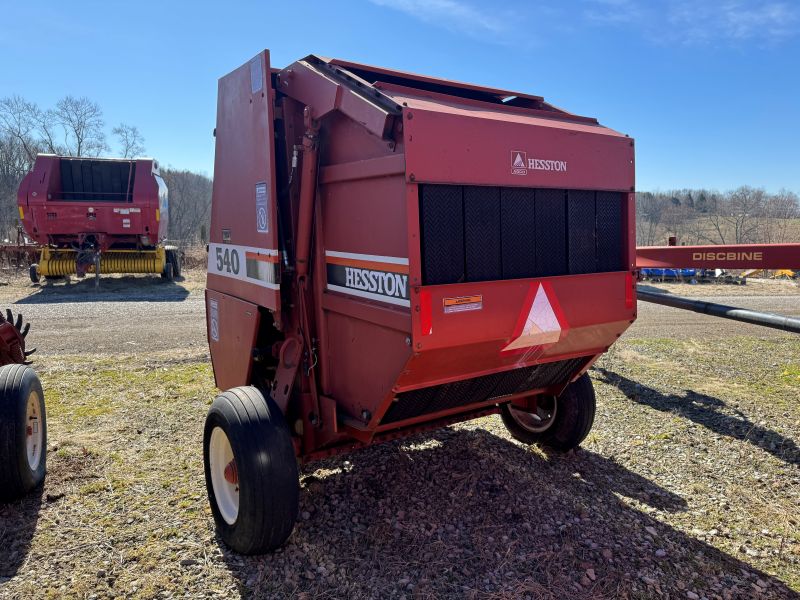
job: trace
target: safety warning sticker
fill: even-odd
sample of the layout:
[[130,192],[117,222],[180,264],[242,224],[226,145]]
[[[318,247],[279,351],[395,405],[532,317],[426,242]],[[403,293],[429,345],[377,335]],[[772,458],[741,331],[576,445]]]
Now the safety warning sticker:
[[483,308],[482,295],[472,295],[468,296],[443,298],[443,307],[444,313],[456,313],[480,310]]
[[256,208],[256,217],[257,231],[260,233],[268,233],[269,229],[269,221],[267,189],[267,184],[264,182],[260,182],[255,184]]
[[211,299],[209,301],[209,312],[210,334],[211,340],[215,342],[219,342],[219,312],[217,300]]

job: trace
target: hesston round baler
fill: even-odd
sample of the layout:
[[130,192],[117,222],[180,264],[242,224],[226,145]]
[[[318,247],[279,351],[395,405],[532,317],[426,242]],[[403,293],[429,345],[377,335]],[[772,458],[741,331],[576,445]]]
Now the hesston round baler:
[[20,219],[28,236],[41,246],[39,261],[30,268],[31,279],[35,284],[43,277],[51,281],[93,273],[97,284],[101,273],[153,273],[169,280],[180,275],[180,257],[176,248],[164,245],[168,229],[168,192],[157,163],[151,159],[116,159],[80,158],[40,154],[36,159],[33,169],[22,181],[18,193]]
[[546,103],[541,97],[310,56],[281,70],[271,69],[267,50],[219,81],[215,164],[206,297],[208,337],[217,387],[224,389],[211,406],[204,432],[205,475],[212,511],[223,540],[238,552],[255,553],[276,548],[290,535],[298,511],[298,464],[488,414],[499,413],[514,438],[564,451],[576,447],[589,432],[595,415],[595,395],[586,371],[636,319],[637,254],[634,244],[634,141],[629,137]]

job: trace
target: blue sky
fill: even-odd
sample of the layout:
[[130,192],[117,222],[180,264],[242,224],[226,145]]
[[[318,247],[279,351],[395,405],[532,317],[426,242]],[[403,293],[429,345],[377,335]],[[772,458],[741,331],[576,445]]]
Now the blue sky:
[[311,53],[538,94],[570,111],[597,117],[602,123],[637,138],[637,189],[646,190],[699,187],[726,189],[743,184],[800,191],[800,2],[733,0],[546,0],[541,2],[457,0],[364,0],[281,2],[117,2],[5,1],[0,22],[0,97],[16,93],[47,107],[65,94],[86,95],[102,105],[109,128],[122,121],[139,126],[148,152],[166,164],[212,173],[216,80],[264,48],[271,49],[273,66],[282,66]]

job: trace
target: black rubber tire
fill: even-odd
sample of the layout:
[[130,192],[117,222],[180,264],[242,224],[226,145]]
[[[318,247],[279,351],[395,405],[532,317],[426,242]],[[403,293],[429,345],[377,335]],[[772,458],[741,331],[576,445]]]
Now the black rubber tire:
[[38,264],[30,264],[29,271],[29,275],[32,283],[40,283],[40,277],[38,271]]
[[596,399],[592,382],[589,375],[585,373],[568,386],[557,399],[557,407],[555,419],[549,428],[541,432],[532,432],[521,425],[513,416],[510,411],[509,404],[504,404],[501,408],[501,417],[505,426],[514,438],[526,444],[539,444],[559,451],[566,452],[578,446],[586,438],[593,424],[596,410]]
[[[265,397],[256,387],[246,386],[231,389],[219,394],[211,405],[205,424],[203,445],[204,465],[207,493],[218,532],[225,544],[238,553],[249,555],[272,551],[282,545],[290,536],[297,518],[299,502],[299,476],[294,447],[288,427],[281,411],[270,397]],[[231,525],[223,519],[218,508],[211,479],[209,452],[211,434],[215,427],[220,427],[226,435],[231,446],[239,477],[239,510],[235,521]]]
[[162,279],[170,282],[174,280],[174,273],[173,266],[170,262],[166,262],[163,270],[161,274]]
[[[40,381],[35,371],[26,365],[11,364],[0,367],[0,501],[5,502],[14,500],[28,493],[44,481],[46,470],[47,429],[44,397]],[[34,470],[30,467],[27,456],[26,444],[27,438],[26,432],[28,424],[26,421],[28,397],[33,392],[38,393],[40,421],[42,432],[42,452],[38,467]]]
[[181,277],[181,265],[180,254],[177,250],[171,249],[167,251],[167,259],[173,266],[173,273],[175,278]]

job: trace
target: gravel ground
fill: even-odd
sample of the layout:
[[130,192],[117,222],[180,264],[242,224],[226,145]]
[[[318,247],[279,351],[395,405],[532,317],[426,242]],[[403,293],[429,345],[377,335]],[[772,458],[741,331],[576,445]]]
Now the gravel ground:
[[[753,336],[731,327],[725,337],[708,336],[695,320],[667,339],[660,318],[641,310],[639,323],[591,371],[599,399],[595,427],[581,449],[567,455],[551,454],[513,442],[496,415],[305,466],[302,472],[301,519],[287,546],[272,555],[247,558],[229,553],[216,537],[204,492],[200,446],[203,419],[214,390],[204,342],[202,295],[191,280],[173,293],[184,298],[156,303],[147,291],[138,301],[76,302],[70,293],[52,302],[17,302],[33,319],[32,337],[43,353],[36,363],[46,390],[51,444],[46,487],[29,498],[0,508],[0,598],[119,597],[492,598],[800,598],[800,354],[797,338],[777,332]],[[79,324],[90,313],[91,326]]]

